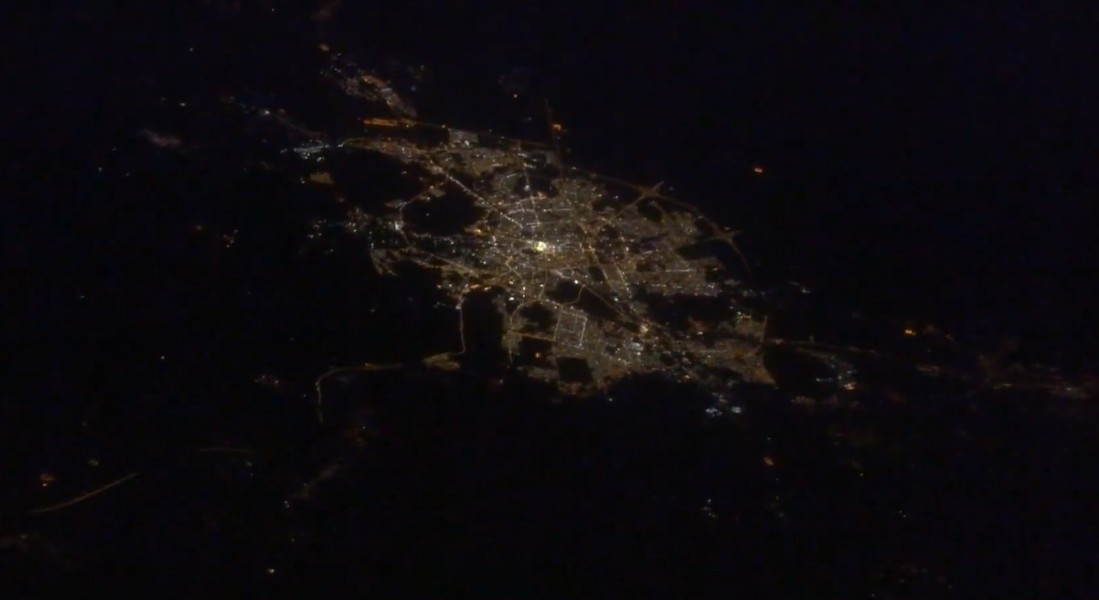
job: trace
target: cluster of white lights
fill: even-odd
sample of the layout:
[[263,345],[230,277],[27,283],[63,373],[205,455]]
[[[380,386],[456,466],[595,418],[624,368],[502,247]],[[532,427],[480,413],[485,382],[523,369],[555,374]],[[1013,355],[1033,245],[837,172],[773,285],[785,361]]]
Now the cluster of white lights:
[[539,253],[548,252],[552,251],[554,249],[553,245],[541,240],[532,242],[532,247],[534,251]]

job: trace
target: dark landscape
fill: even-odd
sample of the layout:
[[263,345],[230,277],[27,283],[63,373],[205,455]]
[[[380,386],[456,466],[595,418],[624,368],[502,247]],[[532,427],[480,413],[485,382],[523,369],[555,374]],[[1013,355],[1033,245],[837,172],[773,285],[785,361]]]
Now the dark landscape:
[[[1093,81],[1099,15],[1054,9],[782,9],[758,2],[717,9],[666,4],[513,7],[209,1],[143,5],[117,11],[57,1],[18,11],[5,69],[3,246],[4,382],[1,389],[0,592],[6,597],[391,597],[1092,598],[1099,590],[1099,436],[1098,249],[1099,89]],[[502,349],[492,289],[469,294],[462,331],[436,273],[403,266],[392,276],[370,258],[384,236],[352,234],[358,213],[412,193],[407,166],[373,153],[336,151],[338,142],[364,134],[363,118],[395,118],[321,76],[350,63],[374,75],[415,109],[415,120],[553,146],[565,163],[676,197],[730,230],[745,261],[739,298],[765,333],[756,355],[768,376],[690,377],[691,352],[668,358],[668,372],[638,372],[581,392],[527,375]],[[671,303],[649,315],[674,327],[706,329],[725,316]],[[458,212],[429,222],[445,230]]]

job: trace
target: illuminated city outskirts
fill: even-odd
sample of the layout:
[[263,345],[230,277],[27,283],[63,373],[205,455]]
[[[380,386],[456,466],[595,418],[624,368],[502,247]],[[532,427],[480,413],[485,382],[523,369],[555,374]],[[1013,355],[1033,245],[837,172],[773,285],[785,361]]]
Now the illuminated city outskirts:
[[[746,265],[729,232],[687,204],[663,194],[660,184],[641,186],[563,165],[552,146],[409,120],[413,112],[387,89],[370,90],[379,80],[344,67],[331,73],[344,92],[385,105],[393,116],[363,118],[364,133],[329,145],[312,142],[299,155],[306,159],[326,151],[366,152],[391,159],[421,191],[389,202],[379,211],[352,211],[355,223],[342,229],[375,235],[370,257],[379,273],[396,273],[398,265],[412,265],[437,275],[441,291],[451,298],[463,320],[462,308],[471,291],[490,292],[504,326],[499,342],[514,368],[534,378],[558,384],[562,391],[579,393],[603,387],[628,375],[661,372],[679,380],[772,381],[762,363],[763,320],[744,304]],[[473,217],[459,227],[436,216],[460,210]],[[324,179],[325,186],[338,189],[340,182]],[[460,320],[461,331],[476,325]]]

